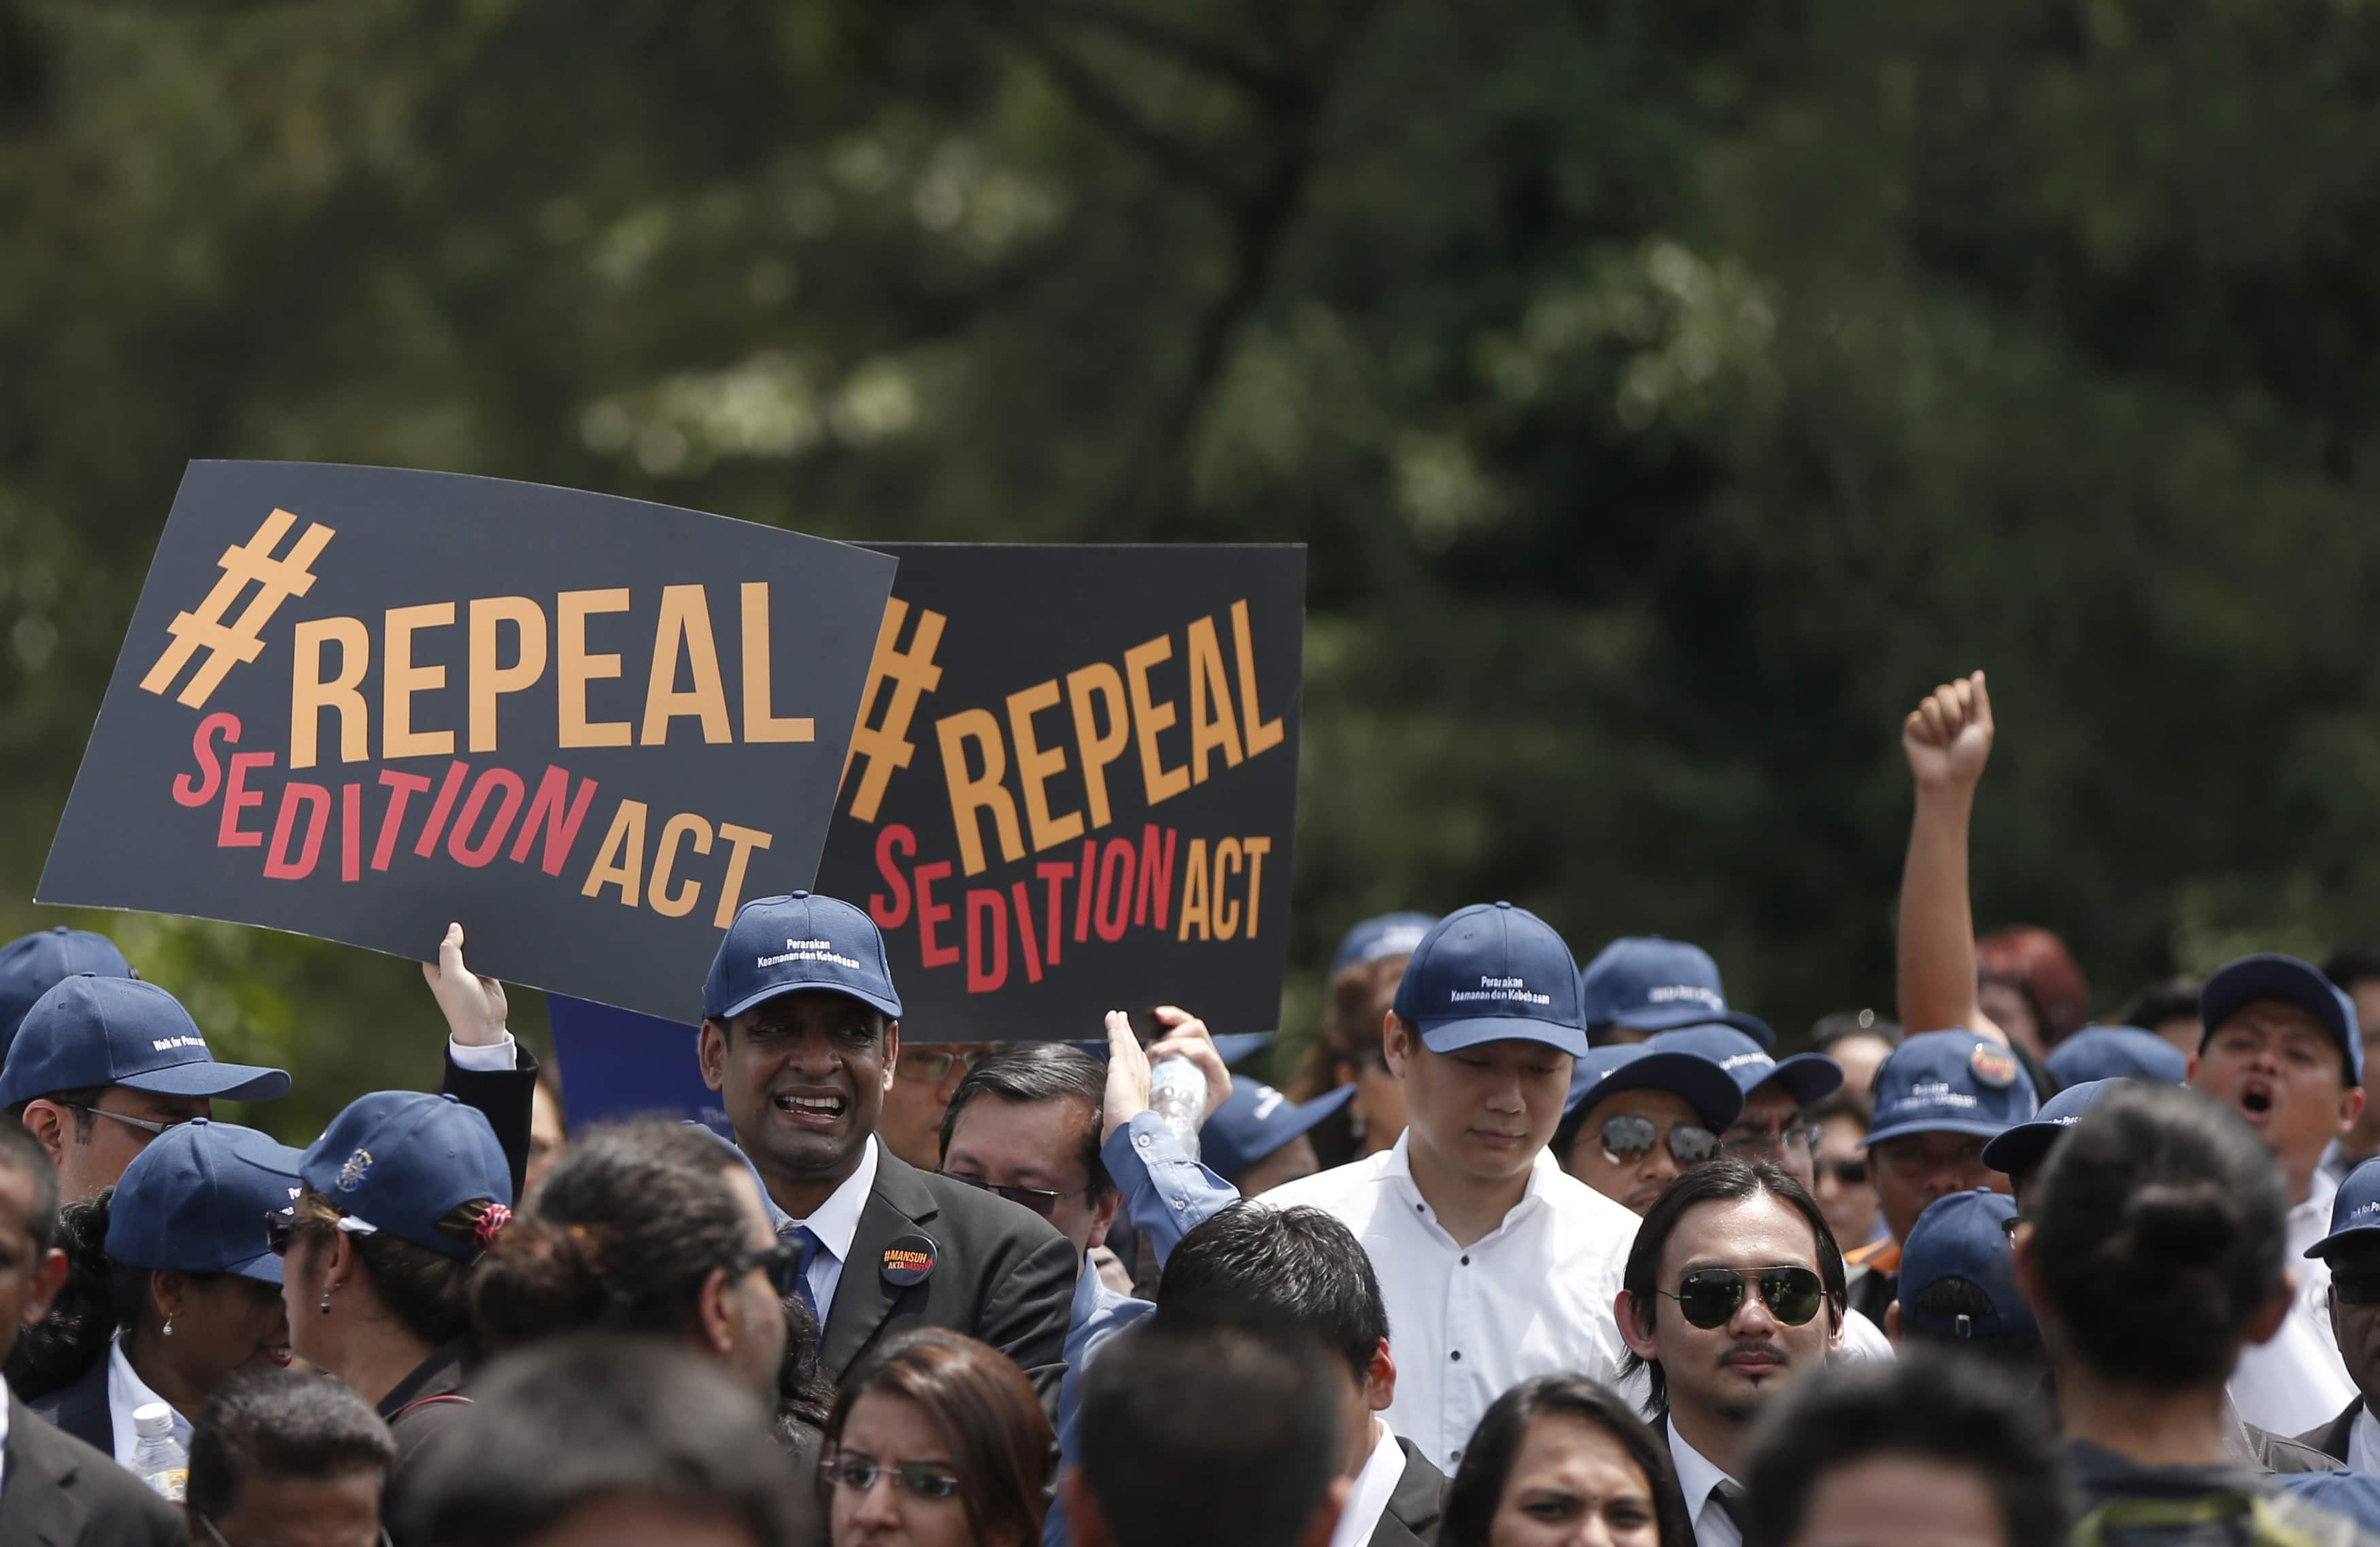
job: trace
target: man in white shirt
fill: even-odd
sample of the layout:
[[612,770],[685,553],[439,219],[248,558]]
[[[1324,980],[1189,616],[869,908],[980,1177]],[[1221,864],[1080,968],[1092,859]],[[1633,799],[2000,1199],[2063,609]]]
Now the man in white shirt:
[[1434,926],[1415,950],[1384,1025],[1384,1054],[1405,1096],[1410,1126],[1390,1151],[1274,1189],[1265,1201],[1281,1208],[1310,1204],[1341,1220],[1365,1247],[1382,1292],[1401,1358],[1393,1397],[1380,1415],[1389,1427],[1450,1476],[1484,1410],[1509,1387],[1533,1375],[1570,1370],[1612,1383],[1625,1353],[1610,1313],[1636,1215],[1562,1172],[1548,1147],[1563,1112],[1574,1058],[1587,1051],[1576,968],[1560,936],[1533,914],[1502,902],[1467,907]]
[[2337,1184],[2318,1169],[2325,1151],[2353,1127],[2364,1106],[2361,1036],[2352,1003],[2310,964],[2279,955],[2259,955],[2231,962],[2209,977],[2200,997],[2204,1040],[2190,1065],[2189,1083],[2240,1113],[2272,1151],[2291,1200],[2287,1241],[2297,1285],[2289,1312],[2275,1338],[2243,1351],[2228,1389],[2245,1421],[2284,1435],[2301,1432],[2327,1420],[2356,1395],[2333,1334],[2328,1305],[2330,1269],[2322,1256],[2298,1260],[2328,1233]]
[[1630,1255],[1614,1315],[1633,1355],[1649,1375],[1653,1413],[1670,1449],[1699,1547],[1741,1547],[1744,1534],[1742,1475],[1746,1435],[1768,1403],[1840,1351],[1846,1288],[1840,1254],[1828,1247],[1821,1210],[1798,1182],[1774,1166],[1723,1158],[1685,1173],[1648,1212]]

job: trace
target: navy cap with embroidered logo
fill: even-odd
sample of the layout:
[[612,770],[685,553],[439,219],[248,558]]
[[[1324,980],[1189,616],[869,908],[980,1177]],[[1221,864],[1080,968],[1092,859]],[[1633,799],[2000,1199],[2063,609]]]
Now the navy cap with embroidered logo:
[[2050,1147],[2089,1110],[2128,1081],[2120,1078],[2082,1082],[2068,1086],[2042,1104],[2034,1119],[2012,1126],[1990,1140],[1981,1153],[1986,1167],[2014,1176],[2028,1175],[2046,1157]]
[[1585,1113],[1607,1098],[1628,1090],[1648,1089],[1668,1091],[1684,1100],[1712,1134],[1722,1134],[1740,1117],[1745,1094],[1730,1072],[1698,1052],[1658,1049],[1649,1042],[1597,1047],[1576,1061],[1565,1106],[1565,1120]]
[[1618,938],[1603,948],[1581,973],[1584,1011],[1589,1027],[1611,1025],[1649,1032],[1704,1023],[1732,1024],[1767,1046],[1774,1046],[1774,1032],[1757,1019],[1728,1010],[1718,966],[1706,951],[1689,943],[1649,936]]
[[2131,1078],[2180,1085],[2187,1079],[2187,1059],[2181,1051],[2152,1031],[2131,1026],[2089,1025],[2069,1035],[2050,1050],[2043,1062],[2061,1086],[2111,1078]]
[[[2006,1223],[2018,1212],[2013,1199],[1984,1188],[1938,1198],[1923,1212],[1903,1246],[1897,1282],[1902,1324],[1949,1339],[2034,1334],[2038,1326],[2016,1282]],[[1925,1290],[1947,1278],[1957,1278],[1981,1291],[1989,1309],[1946,1315],[1925,1309]]]
[[1419,1029],[1423,1045],[1440,1054],[1499,1040],[1534,1040],[1575,1056],[1587,1051],[1575,964],[1560,936],[1533,913],[1502,901],[1462,907],[1434,926],[1415,947],[1393,1000],[1394,1014]]
[[282,1070],[217,1062],[186,1009],[161,987],[138,980],[82,974],[62,981],[29,1008],[0,1071],[0,1107],[75,1090],[117,1085],[171,1096],[255,1101],[275,1099],[287,1091],[290,1077]]
[[2335,1194],[2328,1234],[2307,1249],[2302,1255],[2309,1258],[2325,1258],[2341,1246],[2362,1243],[2380,1243],[2380,1159],[2360,1163],[2340,1182]]
[[2313,1015],[2342,1054],[2350,1086],[2362,1084],[2362,1045],[2357,1016],[2351,1000],[2311,964],[2284,955],[2265,954],[2247,956],[2225,965],[2208,978],[2201,993],[2202,1055],[2207,1043],[2229,1019],[2252,1002],[2267,999],[2295,1005]]
[[234,1274],[275,1285],[283,1281],[283,1260],[268,1249],[264,1220],[269,1213],[287,1209],[298,1196],[300,1151],[251,1128],[200,1119],[171,1126],[128,1163],[114,1192],[103,1251],[108,1260],[134,1268]]
[[513,1201],[508,1163],[485,1115],[450,1096],[414,1091],[381,1091],[359,1098],[346,1108],[303,1153],[298,1169],[303,1183],[342,1212],[341,1228],[358,1235],[381,1231],[461,1261],[472,1261],[480,1248],[437,1227],[462,1204],[483,1200],[508,1206]]
[[1342,1085],[1309,1102],[1297,1103],[1273,1087],[1253,1079],[1234,1078],[1230,1095],[1199,1129],[1203,1162],[1217,1174],[1229,1180],[1281,1149],[1344,1107],[1356,1092],[1354,1084]]
[[1348,967],[1402,956],[1410,956],[1427,932],[1439,921],[1436,915],[1411,911],[1391,912],[1365,920],[1347,930],[1334,956],[1329,974],[1334,979]]
[[1961,1029],[1925,1032],[1907,1038],[1883,1063],[1874,1080],[1875,1109],[1866,1146],[1921,1132],[1947,1132],[1990,1138],[2035,1116],[2038,1102],[2029,1076],[2004,1045]]
[[806,891],[747,901],[738,911],[717,953],[704,988],[704,1017],[723,1021],[783,994],[808,990],[832,992],[855,998],[897,1021],[903,1012],[880,932],[865,912],[848,903]]
[[1773,1083],[1789,1095],[1798,1108],[1810,1106],[1839,1090],[1846,1078],[1840,1066],[1824,1054],[1802,1054],[1778,1061],[1767,1047],[1731,1024],[1708,1023],[1657,1033],[1645,1045],[1658,1050],[1693,1053],[1724,1068],[1747,1099],[1754,1090]]
[[139,976],[111,940],[98,933],[61,926],[24,936],[0,947],[0,1055],[4,1055],[28,1009],[48,990],[67,978],[88,972],[97,976],[128,979]]

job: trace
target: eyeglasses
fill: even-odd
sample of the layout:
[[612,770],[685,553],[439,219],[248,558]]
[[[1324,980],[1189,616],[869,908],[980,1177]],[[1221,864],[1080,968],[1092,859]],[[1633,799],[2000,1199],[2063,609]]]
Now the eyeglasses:
[[1937,1151],[1925,1143],[1926,1135],[1913,1135],[1904,1139],[1891,1140],[1870,1150],[1871,1159],[1879,1159],[1886,1169],[1911,1182],[1945,1172],[1953,1172],[1964,1176],[1978,1176],[1988,1171],[1982,1157],[1985,1141],[1980,1139],[1966,1139],[1953,1150]]
[[[1737,1269],[1706,1268],[1684,1274],[1678,1293],[1655,1292],[1676,1301],[1684,1319],[1697,1329],[1711,1330],[1728,1322],[1745,1300],[1747,1276]],[[1772,1316],[1783,1325],[1801,1326],[1812,1321],[1827,1299],[1824,1285],[1815,1271],[1800,1266],[1780,1266],[1761,1270],[1757,1276],[1759,1296]]]
[[1868,1185],[1871,1180],[1870,1164],[1864,1157],[1854,1156],[1822,1157],[1815,1162],[1815,1174],[1821,1177],[1830,1177],[1840,1186],[1855,1188]]
[[904,1048],[895,1066],[898,1078],[916,1083],[939,1083],[955,1068],[963,1073],[971,1068],[983,1055],[983,1050],[968,1048],[959,1049]]
[[2362,1307],[2380,1305],[2380,1268],[2344,1272],[2334,1266],[2331,1282],[2332,1288],[2340,1304]]
[[[208,1517],[201,1515],[197,1517],[200,1525],[212,1547],[232,1547],[218,1529]],[[392,1539],[384,1528],[377,1533],[376,1541],[379,1547],[393,1547]],[[268,1543],[250,1543],[241,1547],[268,1547]]]
[[821,1460],[820,1474],[832,1484],[857,1494],[869,1492],[880,1477],[889,1477],[898,1488],[918,1499],[936,1502],[953,1499],[959,1488],[959,1479],[951,1472],[924,1464],[883,1465],[863,1455],[843,1454]]
[[268,1212],[265,1217],[267,1249],[277,1257],[286,1255],[298,1231],[298,1221],[294,1208]]
[[799,1265],[799,1249],[794,1242],[779,1241],[767,1248],[753,1249],[738,1254],[731,1265],[731,1272],[738,1274],[757,1269],[764,1271],[780,1298],[795,1296],[803,1278]]
[[2013,1213],[2000,1221],[2004,1236],[2011,1245],[2020,1226],[2026,1223],[2025,1217],[2020,1213]]
[[191,1120],[187,1118],[169,1121],[159,1121],[140,1118],[91,1106],[69,1106],[67,1110],[103,1117],[144,1131],[152,1137],[163,1134]]
[[[1608,1118],[1600,1127],[1601,1145],[1607,1160],[1614,1164],[1633,1163],[1650,1153],[1661,1134],[1653,1120],[1640,1115],[1623,1115]],[[1666,1142],[1670,1154],[1681,1165],[1691,1166],[1711,1159],[1719,1151],[1719,1139],[1705,1127],[1681,1123],[1669,1127]]]
[[1756,1128],[1742,1126],[1730,1129],[1724,1139],[1726,1151],[1734,1157],[1797,1152],[1815,1155],[1822,1131],[1816,1124],[1792,1124],[1772,1128]]
[[1091,1190],[1088,1187],[1063,1192],[993,1184],[980,1178],[954,1174],[945,1170],[939,1174],[948,1178],[995,1195],[1026,1208],[1046,1220],[1050,1218],[1057,1206],[1067,1200],[1085,1196]]

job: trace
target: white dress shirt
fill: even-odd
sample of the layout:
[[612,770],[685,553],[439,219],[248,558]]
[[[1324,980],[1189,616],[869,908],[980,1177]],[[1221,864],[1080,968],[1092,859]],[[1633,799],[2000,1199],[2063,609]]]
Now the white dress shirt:
[[[120,1334],[111,1343],[107,1382],[114,1459],[129,1468],[140,1441],[133,1417],[140,1406],[164,1401],[137,1374],[124,1352]],[[173,1436],[187,1451],[192,1438],[192,1425],[186,1417],[167,1405],[174,1420]]]
[[2303,1257],[2304,1249],[2327,1235],[2336,1183],[2317,1171],[2308,1198],[2288,1214],[2285,1263],[2298,1278],[2297,1293],[2278,1334],[2267,1343],[2244,1349],[2227,1389],[2241,1417],[2250,1423],[2284,1436],[2298,1435],[2332,1420],[2359,1394],[2348,1375],[2336,1345],[2326,1306],[2330,1274],[2326,1261]]
[[1534,1375],[1572,1370],[1613,1385],[1625,1354],[1611,1311],[1639,1219],[1631,1211],[1565,1174],[1546,1151],[1536,1156],[1524,1196],[1493,1232],[1466,1248],[1453,1242],[1415,1185],[1409,1166],[1409,1132],[1387,1151],[1285,1185],[1265,1195],[1268,1206],[1316,1206],[1346,1224],[1366,1249],[1382,1291],[1398,1365],[1395,1399],[1378,1417],[1451,1477],[1485,1408],[1510,1387]]
[[0,1497],[5,1497],[6,1476],[6,1444],[9,1434],[10,1412],[9,1395],[5,1388],[0,1388]]
[[2380,1475],[2380,1419],[2376,1420],[2368,1405],[2361,1409],[2350,1431],[2350,1442],[2345,1460],[2350,1469],[2368,1475]]
[[1327,1547],[1365,1547],[1388,1506],[1406,1463],[1395,1434],[1383,1423],[1374,1418],[1375,1444],[1365,1466],[1354,1480]]
[[794,1221],[787,1217],[777,1222],[781,1237],[794,1224],[806,1225],[820,1242],[820,1249],[813,1257],[806,1274],[822,1328],[832,1310],[836,1291],[878,1169],[879,1152],[876,1136],[868,1135],[859,1166],[805,1220]]
[[1680,1436],[1674,1423],[1665,1424],[1671,1457],[1694,1529],[1696,1547],[1742,1547],[1742,1536],[1734,1521],[1712,1495],[1718,1482],[1731,1480]]

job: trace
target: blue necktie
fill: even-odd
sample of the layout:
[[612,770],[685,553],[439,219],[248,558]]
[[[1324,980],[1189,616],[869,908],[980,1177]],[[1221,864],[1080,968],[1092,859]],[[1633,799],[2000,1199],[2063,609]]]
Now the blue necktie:
[[820,1242],[806,1224],[795,1224],[786,1232],[786,1237],[798,1245],[795,1287],[795,1295],[816,1322],[823,1324],[808,1274],[820,1249]]

